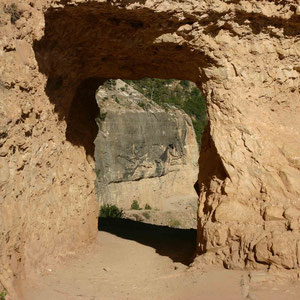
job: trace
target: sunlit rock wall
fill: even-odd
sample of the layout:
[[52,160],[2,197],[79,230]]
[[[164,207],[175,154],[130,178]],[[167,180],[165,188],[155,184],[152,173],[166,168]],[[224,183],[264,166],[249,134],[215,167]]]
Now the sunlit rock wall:
[[134,199],[143,207],[147,204],[154,208],[163,209],[166,202],[171,198],[193,199],[197,202],[197,195],[194,189],[194,185],[197,179],[199,169],[198,165],[199,151],[191,119],[181,110],[168,106],[164,109],[148,99],[120,80],[118,80],[113,88],[100,87],[96,97],[100,108],[99,127],[99,132],[95,142],[95,152],[97,183],[97,193],[101,203],[115,204],[124,209],[129,209]]

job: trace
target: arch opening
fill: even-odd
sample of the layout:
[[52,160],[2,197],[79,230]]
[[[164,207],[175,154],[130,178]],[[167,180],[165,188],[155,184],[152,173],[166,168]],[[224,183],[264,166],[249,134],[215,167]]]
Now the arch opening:
[[[89,161],[92,165],[94,147],[92,142],[96,137],[97,129],[93,120],[95,115],[99,113],[93,98],[96,88],[108,79],[138,80],[146,77],[155,78],[186,80],[192,81],[201,89],[208,79],[201,69],[214,64],[211,58],[206,56],[204,51],[192,47],[192,43],[182,43],[178,32],[185,36],[184,31],[179,31],[180,27],[193,23],[192,17],[188,15],[184,16],[164,12],[158,13],[146,8],[139,9],[132,11],[122,7],[112,6],[107,3],[100,3],[90,2],[62,8],[50,9],[45,13],[45,34],[41,40],[35,42],[34,49],[40,71],[47,76],[46,92],[57,113],[62,131],[66,132],[66,139],[73,145],[84,148]],[[198,246],[204,240],[198,227]],[[94,172],[93,167],[89,172]]]
[[[98,228],[103,231],[153,247],[159,254],[168,256],[175,262],[189,264],[194,256],[196,243],[197,213],[197,202],[198,198],[193,186],[198,174],[198,164],[199,150],[193,126],[192,117],[197,121],[205,116],[205,106],[202,112],[204,98],[200,93],[195,93],[195,84],[174,80],[145,79],[140,81],[109,80],[97,89],[96,97],[100,112],[96,119],[99,129],[95,143],[96,149],[95,153],[96,189],[97,196],[101,207]],[[195,108],[191,116],[187,115],[194,104]],[[119,213],[118,209],[123,209],[123,214]],[[146,97],[152,94],[152,100]]]

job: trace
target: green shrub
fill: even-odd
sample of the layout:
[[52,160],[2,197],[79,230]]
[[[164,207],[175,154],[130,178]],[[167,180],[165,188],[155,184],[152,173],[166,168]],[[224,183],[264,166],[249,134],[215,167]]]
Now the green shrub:
[[120,209],[115,205],[107,204],[103,204],[105,205],[101,206],[99,214],[99,217],[104,218],[120,218],[122,217],[124,213],[122,209]]
[[10,14],[11,18],[11,20],[10,18],[12,24],[16,24],[15,23],[19,18],[20,20],[21,14],[16,4],[14,3],[11,4],[6,6],[5,5],[4,11],[5,13]]
[[150,205],[148,204],[145,205],[145,210],[151,210],[152,209]]
[[142,102],[139,102],[138,104],[141,108],[145,110],[146,106],[146,104]]
[[181,224],[179,220],[175,219],[169,219],[168,223],[169,227],[178,228]]
[[180,84],[183,88],[189,88],[189,81],[187,80],[182,80],[181,79]]
[[109,89],[110,90],[111,90],[115,87],[116,83],[116,80],[113,79],[109,79],[108,81],[107,79],[103,85],[105,87]]
[[107,113],[108,112],[103,112],[105,113],[101,113],[99,114],[99,118],[101,121],[105,121],[105,120]]
[[102,129],[103,122],[105,121],[107,113],[105,112],[101,113],[100,111],[99,115],[95,118],[95,121],[99,128]]
[[132,204],[131,205],[131,209],[134,210],[141,210],[141,209],[137,200],[133,200]]
[[7,294],[7,292],[5,288],[0,294],[0,300],[5,300],[5,298]]
[[115,103],[116,101],[119,105],[120,102],[118,98],[119,97],[115,97]]
[[150,213],[148,212],[143,212],[142,214],[146,219],[150,219]]

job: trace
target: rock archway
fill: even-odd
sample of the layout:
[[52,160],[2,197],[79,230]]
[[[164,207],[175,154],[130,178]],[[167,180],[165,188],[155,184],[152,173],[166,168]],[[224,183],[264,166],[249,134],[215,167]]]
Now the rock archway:
[[15,281],[34,270],[42,269],[56,260],[93,240],[97,231],[98,206],[94,192],[93,160],[87,159],[85,146],[66,134],[72,101],[78,98],[78,88],[83,86],[88,91],[106,78],[138,79],[144,77],[174,78],[194,81],[206,95],[210,124],[205,133],[200,158],[200,183],[198,243],[198,251],[206,261],[223,263],[228,268],[271,268],[300,269],[300,252],[299,219],[300,215],[299,116],[299,58],[300,54],[299,29],[299,8],[296,1],[187,1],[181,2],[151,1],[27,1],[18,4],[20,14],[14,22],[7,12],[2,12],[3,19],[1,49],[5,67],[1,80],[1,99],[5,99],[1,105],[1,191],[0,282],[10,290]]

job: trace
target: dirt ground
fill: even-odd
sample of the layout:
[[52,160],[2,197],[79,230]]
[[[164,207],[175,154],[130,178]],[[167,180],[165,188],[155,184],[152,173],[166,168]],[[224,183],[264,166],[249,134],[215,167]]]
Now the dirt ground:
[[182,299],[223,300],[248,299],[263,300],[268,299],[277,300],[282,299],[287,300],[300,299],[300,284],[296,283],[287,285],[265,284],[256,285],[256,289],[242,283],[244,278],[248,277],[248,272],[238,271],[230,271],[223,269],[202,270],[194,268],[189,269],[187,265],[191,261],[195,245],[196,231],[140,223],[129,220],[120,220],[109,222],[100,220],[98,239],[83,255],[70,259],[58,267],[51,269],[37,280],[29,283],[24,283],[24,300],[69,300],[124,299]]
[[170,197],[164,200],[162,209],[157,209],[155,208],[148,210],[143,209],[139,210],[124,210],[124,218],[131,219],[131,220],[140,221],[144,223],[167,226],[176,228],[189,229],[191,228],[196,229],[197,227],[197,216],[198,198],[196,194],[189,197]]

